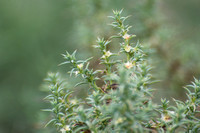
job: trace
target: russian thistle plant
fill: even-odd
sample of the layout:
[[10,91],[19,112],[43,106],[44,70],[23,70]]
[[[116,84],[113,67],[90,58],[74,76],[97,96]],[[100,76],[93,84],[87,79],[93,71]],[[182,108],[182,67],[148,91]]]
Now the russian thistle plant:
[[[89,61],[93,58],[91,58],[84,60],[78,60],[76,57],[76,51],[71,54],[67,52],[63,56],[65,60],[62,64],[70,64],[71,68],[70,75],[75,77],[79,76],[83,78],[83,82],[77,83],[76,86],[83,84],[88,84],[88,93],[86,99],[76,99],[72,89],[69,89],[65,82],[58,73],[54,74],[50,73],[46,79],[50,93],[45,99],[49,101],[52,105],[52,108],[44,110],[51,112],[52,118],[46,125],[53,124],[57,130],[63,133],[119,133],[141,133],[148,132],[171,133],[179,131],[180,132],[188,132],[196,133],[200,132],[199,106],[200,100],[200,81],[196,79],[192,84],[185,88],[187,91],[188,100],[184,102],[174,99],[176,106],[171,106],[166,99],[161,99],[162,105],[153,104],[152,97],[153,99],[152,92],[154,90],[149,87],[154,82],[150,73],[151,68],[148,64],[147,51],[139,42],[134,39],[136,35],[128,33],[131,26],[125,24],[125,20],[129,17],[121,17],[122,11],[113,11],[114,16],[109,16],[114,20],[111,25],[119,30],[118,34],[111,36],[107,41],[103,38],[97,38],[97,44],[93,46],[98,49],[102,55],[100,58],[100,64],[104,64],[104,68],[100,70],[91,69]],[[113,53],[108,47],[115,38],[119,42],[120,48],[117,53]]]

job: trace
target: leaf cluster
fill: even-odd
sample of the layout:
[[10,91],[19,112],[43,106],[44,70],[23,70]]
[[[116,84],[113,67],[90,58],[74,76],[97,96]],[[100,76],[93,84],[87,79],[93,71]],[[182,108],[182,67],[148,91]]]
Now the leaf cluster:
[[[134,40],[135,34],[129,34],[130,25],[125,25],[125,20],[129,17],[121,17],[122,11],[113,11],[114,16],[110,16],[114,21],[111,25],[114,27],[119,29],[119,33],[117,35],[113,35],[108,41],[103,38],[98,38],[97,43],[94,47],[98,49],[101,52],[100,63],[106,66],[101,70],[96,70],[90,69],[90,64],[89,62],[92,58],[84,60],[76,60],[76,51],[71,54],[67,53],[62,55],[66,61],[61,64],[71,64],[70,76],[79,76],[83,78],[83,82],[77,83],[77,85],[88,84],[88,94],[86,99],[76,99],[72,97],[73,92],[66,88],[67,84],[65,84],[58,74],[49,74],[47,80],[49,87],[50,94],[45,99],[49,100],[52,105],[52,109],[45,110],[52,112],[53,118],[47,124],[53,123],[57,129],[63,133],[110,133],[120,132],[121,133],[130,133],[128,132],[141,133],[147,132],[172,133],[177,131],[184,132],[192,132],[196,133],[200,132],[199,106],[200,100],[200,81],[196,79],[192,84],[185,88],[187,91],[188,100],[184,102],[175,99],[176,106],[171,106],[166,99],[161,99],[162,104],[160,105],[155,104],[152,100],[153,96],[153,89],[149,86],[154,82],[150,73],[151,68],[148,64],[147,54],[143,51],[147,51],[139,42]],[[118,53],[112,53],[107,46],[112,44],[112,40],[117,38],[120,39],[119,45],[121,46]],[[117,58],[122,56],[125,55],[126,59],[121,60]],[[101,80],[102,84],[96,82]]]

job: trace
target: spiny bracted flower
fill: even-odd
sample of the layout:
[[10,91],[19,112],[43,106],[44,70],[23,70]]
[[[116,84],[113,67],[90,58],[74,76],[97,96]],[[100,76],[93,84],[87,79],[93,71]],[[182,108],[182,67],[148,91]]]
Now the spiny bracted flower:
[[73,99],[69,101],[73,104],[77,104],[78,102],[78,100],[77,99]]
[[134,65],[133,63],[128,61],[129,62],[124,63],[124,66],[128,69],[132,68]]
[[61,133],[66,133],[66,132],[71,130],[69,125],[65,125],[61,130],[60,128]]
[[75,76],[77,76],[80,72],[81,71],[75,71]]
[[130,35],[126,33],[123,37],[125,40],[129,40],[131,36],[132,35]]
[[116,125],[121,123],[125,120],[124,119],[120,117],[121,118],[118,118],[115,122]]
[[82,69],[83,67],[83,63],[80,64],[79,65],[78,63],[77,68]]
[[114,53],[109,52],[111,51],[106,51],[102,57],[100,58],[104,59],[108,58]]
[[175,113],[174,111],[169,111],[166,113],[161,114],[161,120],[167,123],[172,121],[172,115],[176,114]]
[[132,47],[128,45],[127,44],[124,48],[124,49],[127,53],[131,51]]
[[134,35],[130,35],[127,33],[122,36],[124,38],[122,39],[129,40],[134,37],[136,37],[136,35],[132,34]]
[[106,51],[105,54],[106,57],[109,57],[113,54],[109,51]]

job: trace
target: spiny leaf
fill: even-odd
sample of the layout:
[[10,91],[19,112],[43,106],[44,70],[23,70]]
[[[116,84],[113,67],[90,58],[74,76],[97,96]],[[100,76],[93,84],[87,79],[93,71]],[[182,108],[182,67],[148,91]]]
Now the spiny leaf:
[[53,123],[54,125],[57,120],[55,119],[53,119],[49,121],[45,126],[46,128],[49,124]]

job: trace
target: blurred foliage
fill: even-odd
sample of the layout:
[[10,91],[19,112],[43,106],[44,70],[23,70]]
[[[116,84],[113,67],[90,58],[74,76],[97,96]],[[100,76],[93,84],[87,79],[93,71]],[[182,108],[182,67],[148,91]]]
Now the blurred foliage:
[[[90,55],[96,55],[96,52],[92,50],[91,46],[93,45],[97,35],[103,35],[103,31],[110,35],[113,31],[104,25],[107,23],[104,19],[105,15],[109,14],[112,9],[126,9],[124,13],[133,15],[129,21],[130,25],[135,25],[132,29],[144,43],[150,44],[155,51],[153,55],[153,67],[155,65],[157,77],[163,81],[156,86],[158,89],[158,95],[162,95],[170,97],[182,98],[183,92],[180,86],[186,85],[190,81],[193,76],[198,77],[200,73],[199,69],[200,64],[199,60],[200,38],[198,37],[200,29],[199,7],[200,3],[198,0],[170,0],[166,1],[150,0],[142,0],[138,1],[134,0],[115,0],[111,1],[105,0],[62,0],[58,1],[50,0],[36,0],[32,1],[22,0],[0,0],[0,64],[0,86],[1,90],[0,97],[1,102],[0,107],[0,132],[6,133],[10,133],[34,132],[39,131],[42,126],[37,124],[38,117],[45,117],[38,113],[42,107],[42,94],[38,89],[43,79],[48,71],[55,71],[58,63],[62,62],[59,54],[66,50],[70,51],[73,49],[83,50],[88,52],[81,52],[80,57],[87,57]],[[60,72],[65,68],[61,67]],[[164,88],[164,90],[159,90],[159,88]],[[173,92],[178,89],[177,93]],[[94,61],[93,65],[97,64]]]
[[7,132],[12,133],[32,132],[38,128],[36,121],[37,113],[41,107],[41,98],[38,89],[47,70],[54,70],[60,62],[59,54],[65,49],[70,49],[66,44],[69,32],[65,32],[70,29],[71,31],[73,16],[66,15],[68,11],[70,15],[70,10],[66,7],[70,7],[68,2],[61,1],[54,2],[53,0],[43,1],[38,0],[34,1],[27,1],[23,0],[15,1],[13,0],[9,1],[0,1],[0,54],[1,58],[0,65],[0,70],[1,74],[0,79],[1,90],[0,97],[1,103],[0,114],[0,132],[6,133]]
[[[154,61],[156,64],[157,78],[164,80],[156,87],[164,88],[164,90],[161,89],[159,92],[166,96],[171,97],[175,97],[181,99],[185,99],[184,91],[181,87],[189,83],[193,78],[193,76],[198,77],[200,76],[200,72],[199,68],[200,64],[199,60],[200,40],[198,36],[200,29],[200,19],[198,13],[200,11],[199,4],[200,6],[200,1],[195,0],[187,1],[179,1],[181,0],[176,1],[170,0],[159,4],[159,7],[162,12],[159,16],[161,23],[160,27],[156,30],[152,36],[149,41],[156,50]],[[161,93],[164,91],[166,93]]]

